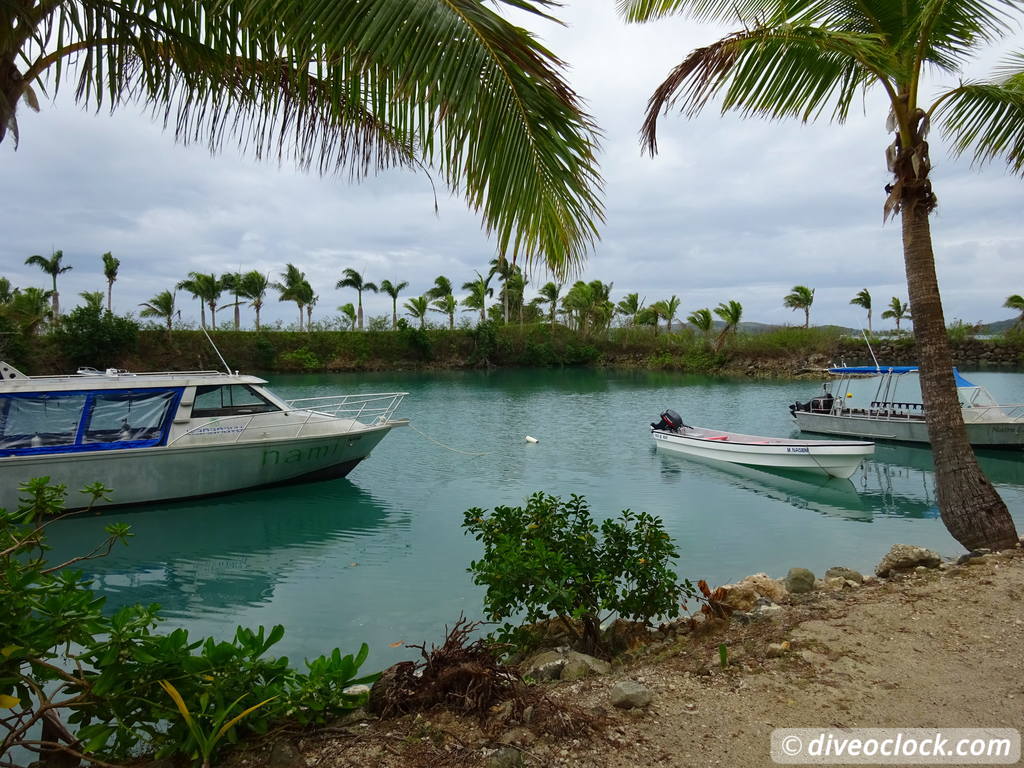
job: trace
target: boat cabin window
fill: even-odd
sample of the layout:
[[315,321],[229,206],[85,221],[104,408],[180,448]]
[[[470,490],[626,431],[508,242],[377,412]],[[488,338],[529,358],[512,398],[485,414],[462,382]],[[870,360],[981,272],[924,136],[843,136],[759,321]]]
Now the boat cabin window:
[[172,389],[136,389],[53,392],[0,395],[0,456],[12,455],[58,453],[155,446],[164,443],[183,389]]
[[4,398],[0,403],[0,450],[23,448],[38,448],[46,446],[69,446],[76,442],[79,424],[87,398],[85,394],[40,394]]
[[214,385],[197,387],[195,400],[192,412],[192,417],[203,417],[245,415],[277,411],[281,410],[250,386],[234,384],[236,385]]
[[115,392],[95,394],[84,436],[84,443],[108,443],[139,440],[149,440],[160,437],[170,406],[176,399],[177,393],[172,391],[154,392]]

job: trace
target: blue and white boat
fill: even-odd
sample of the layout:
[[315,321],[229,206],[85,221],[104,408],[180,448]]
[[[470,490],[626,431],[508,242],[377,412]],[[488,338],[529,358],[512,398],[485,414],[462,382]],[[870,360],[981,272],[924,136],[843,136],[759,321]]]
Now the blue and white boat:
[[206,496],[250,488],[343,477],[362,461],[392,428],[408,424],[407,420],[393,418],[406,393],[343,395],[286,401],[273,394],[258,377],[213,371],[151,373],[82,369],[75,375],[29,377],[0,361],[0,508],[17,509],[20,484],[31,478],[45,476],[68,487],[68,509],[83,505],[80,488],[97,481],[114,490],[108,503],[122,505]]
[[[801,431],[882,440],[928,444],[927,419],[920,390],[919,369],[915,366],[854,366],[829,368],[828,372],[837,378],[826,384],[823,394],[805,403],[798,402],[788,406]],[[1024,405],[999,404],[985,388],[969,381],[953,369],[963,419],[970,443],[978,448],[1024,448]]]
[[874,454],[874,443],[866,441],[809,440],[760,436],[685,425],[677,412],[667,410],[661,414],[660,421],[651,424],[651,434],[657,448],[699,458],[761,468],[790,471],[809,472],[845,479],[851,477],[864,460]]

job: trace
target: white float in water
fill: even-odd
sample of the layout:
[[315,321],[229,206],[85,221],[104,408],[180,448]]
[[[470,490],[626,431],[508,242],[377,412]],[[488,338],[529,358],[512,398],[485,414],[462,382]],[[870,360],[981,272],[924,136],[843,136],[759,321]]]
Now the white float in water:
[[538,439],[528,435],[526,435],[525,438],[526,442],[531,443],[539,443]]

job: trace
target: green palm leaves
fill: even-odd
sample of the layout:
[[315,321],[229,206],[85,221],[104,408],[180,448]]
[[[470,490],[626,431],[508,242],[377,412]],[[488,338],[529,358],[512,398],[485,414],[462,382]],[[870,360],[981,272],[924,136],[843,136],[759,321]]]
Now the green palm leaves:
[[[9,129],[17,140],[18,103],[37,107],[36,90],[75,83],[77,101],[91,107],[141,104],[166,121],[180,141],[202,143],[215,151],[231,140],[260,158],[286,159],[323,173],[345,171],[358,178],[380,168],[421,164],[433,167],[482,216],[486,229],[496,236],[497,251],[530,262],[535,259],[559,273],[580,268],[603,217],[595,152],[598,132],[562,76],[563,63],[523,29],[507,21],[481,0],[336,0],[327,4],[294,0],[94,0],[70,3],[29,0],[11,8],[20,20],[0,29],[0,142]],[[549,0],[498,0],[497,4],[543,16]]]
[[852,305],[859,306],[866,310],[867,314],[868,327],[868,331],[872,332],[872,310],[871,295],[867,288],[863,288],[848,302]]
[[791,309],[804,311],[805,315],[805,319],[804,328],[809,327],[809,312],[814,300],[814,290],[805,286],[799,285],[793,287],[790,293],[784,297],[784,306]]
[[175,304],[175,294],[170,291],[165,290],[150,299],[150,300],[139,305],[142,308],[140,312],[140,317],[161,319],[166,323],[167,331],[171,332],[173,320],[176,311]]
[[909,304],[901,301],[898,297],[892,297],[888,309],[882,312],[881,317],[884,319],[894,319],[896,322],[896,328],[899,332],[901,321],[905,319],[911,319]]
[[55,319],[60,317],[59,296],[57,288],[57,276],[71,270],[71,265],[62,265],[63,254],[62,250],[55,250],[49,258],[37,254],[27,258],[24,264],[37,266],[52,278],[52,290],[51,294],[52,306],[52,314]]
[[1014,326],[1020,328],[1024,323],[1024,297],[1018,294],[1008,296],[1002,307],[1016,311],[1020,313]]

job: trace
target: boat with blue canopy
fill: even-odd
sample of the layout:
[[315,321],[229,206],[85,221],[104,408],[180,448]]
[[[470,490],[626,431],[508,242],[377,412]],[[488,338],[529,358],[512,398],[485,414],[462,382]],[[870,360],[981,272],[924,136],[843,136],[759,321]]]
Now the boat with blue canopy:
[[81,369],[75,375],[28,376],[0,361],[0,508],[17,509],[20,485],[28,479],[45,476],[69,489],[68,509],[83,505],[78,490],[97,481],[114,490],[108,503],[120,505],[199,497],[258,487],[343,477],[364,459],[392,428],[409,423],[393,416],[407,393],[341,395],[293,400],[280,399],[258,377],[218,371],[131,373],[126,371]]
[[[792,403],[789,408],[801,431],[859,437],[868,439],[928,444],[927,419],[920,388],[918,366],[834,366],[827,371],[836,378],[825,384],[823,394],[804,402]],[[1024,405],[999,404],[987,389],[970,381],[954,367],[953,372],[963,419],[971,444],[977,447],[1018,449],[1024,447]]]

